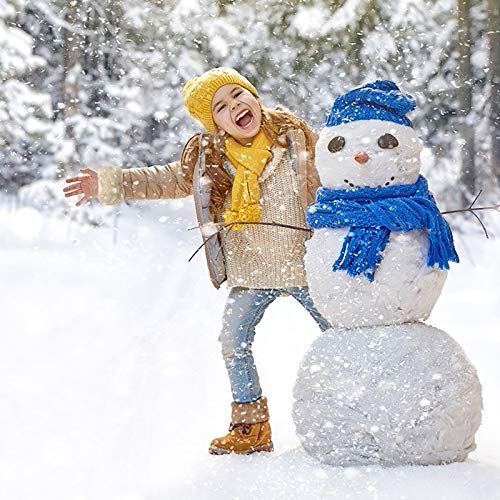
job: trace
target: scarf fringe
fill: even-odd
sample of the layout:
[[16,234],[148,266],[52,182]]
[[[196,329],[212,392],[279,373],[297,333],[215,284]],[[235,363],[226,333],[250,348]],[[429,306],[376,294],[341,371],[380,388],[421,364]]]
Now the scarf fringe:
[[[260,205],[253,204],[251,205],[246,205],[242,207],[237,211],[234,211],[228,208],[224,213],[224,219],[226,223],[237,222],[260,222],[262,214],[262,209]],[[231,226],[233,230],[239,230],[245,226],[241,224],[235,224]]]

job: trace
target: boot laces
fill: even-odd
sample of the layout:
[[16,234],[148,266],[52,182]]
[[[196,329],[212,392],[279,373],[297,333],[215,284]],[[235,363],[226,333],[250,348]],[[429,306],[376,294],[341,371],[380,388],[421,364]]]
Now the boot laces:
[[245,435],[250,433],[252,426],[252,424],[242,423],[231,423],[229,427],[229,431],[238,430],[240,433]]

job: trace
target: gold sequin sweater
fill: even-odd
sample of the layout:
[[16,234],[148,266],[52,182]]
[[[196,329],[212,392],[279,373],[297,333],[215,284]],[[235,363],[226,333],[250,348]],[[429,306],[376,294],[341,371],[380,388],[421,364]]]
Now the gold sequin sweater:
[[[229,287],[264,288],[287,288],[307,285],[304,263],[305,243],[308,236],[307,232],[288,228],[260,225],[246,225],[243,229],[227,231],[222,240],[222,248],[226,263],[227,283]],[[259,182],[262,212],[262,222],[276,222],[306,228],[305,215],[298,194],[297,178],[288,148],[274,147],[273,157],[259,177]],[[223,165],[230,176],[234,179],[235,169],[226,158]],[[224,204],[224,210],[231,206],[231,191],[229,191]],[[216,221],[220,223],[223,219],[221,214]]]

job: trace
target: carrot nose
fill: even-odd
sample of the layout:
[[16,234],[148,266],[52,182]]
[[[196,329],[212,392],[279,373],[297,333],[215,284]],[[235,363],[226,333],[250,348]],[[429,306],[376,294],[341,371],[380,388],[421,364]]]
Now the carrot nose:
[[365,152],[361,152],[363,153],[359,153],[354,156],[355,161],[356,161],[359,163],[365,163],[368,161],[369,157],[367,153]]

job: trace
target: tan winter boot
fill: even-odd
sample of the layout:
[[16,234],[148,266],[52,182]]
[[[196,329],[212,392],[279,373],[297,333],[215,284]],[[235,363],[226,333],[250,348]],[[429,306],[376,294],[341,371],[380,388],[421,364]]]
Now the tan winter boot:
[[250,454],[255,452],[264,451],[270,452],[273,451],[273,444],[271,440],[271,431],[269,423],[269,415],[266,397],[263,396],[256,401],[249,403],[240,403],[232,402],[232,421],[229,428],[229,432],[226,436],[212,440],[209,450],[210,454],[219,455],[232,453],[243,454]]

